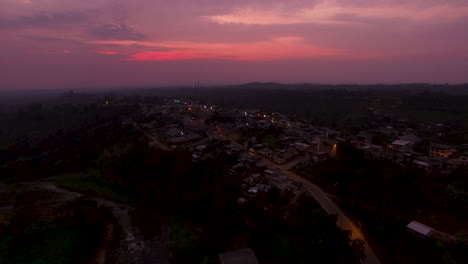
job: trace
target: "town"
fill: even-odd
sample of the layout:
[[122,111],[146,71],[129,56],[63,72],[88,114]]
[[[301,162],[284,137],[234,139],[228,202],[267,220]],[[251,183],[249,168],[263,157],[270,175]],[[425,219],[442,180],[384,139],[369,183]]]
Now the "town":
[[[218,106],[200,104],[194,101],[179,99],[169,100],[163,105],[142,105],[142,112],[149,122],[134,122],[129,120],[146,134],[152,146],[168,149],[182,147],[192,150],[194,159],[201,159],[220,151],[236,152],[240,154],[239,163],[228,170],[233,174],[241,174],[246,167],[259,166],[267,162],[274,166],[289,169],[300,163],[314,164],[336,154],[338,143],[348,143],[364,151],[367,157],[380,160],[386,160],[405,166],[415,166],[424,170],[428,173],[438,173],[447,174],[468,163],[468,152],[461,146],[453,146],[436,142],[430,142],[415,135],[415,129],[408,123],[404,127],[404,122],[397,128],[387,126],[360,132],[356,135],[345,135],[339,131],[324,127],[315,126],[305,120],[294,120],[281,113],[267,113],[259,110],[233,109],[223,109]],[[442,123],[431,127],[427,127],[427,131],[435,137],[440,136],[445,127]],[[214,140],[226,140],[229,144],[222,144],[217,148],[206,149],[208,144]]]
[[468,33],[468,1],[384,0],[243,1],[213,0],[196,1],[124,0],[79,1],[71,0],[2,0],[0,6],[0,73],[0,173],[0,264],[355,264],[468,264]]
[[[364,234],[337,208],[331,208],[328,204],[330,195],[291,171],[298,166],[312,166],[336,155],[340,144],[348,144],[362,150],[368,159],[388,161],[406,167],[414,167],[422,170],[427,174],[448,174],[462,166],[466,166],[468,159],[468,153],[456,147],[426,140],[415,135],[415,126],[403,121],[397,128],[387,126],[367,131],[361,131],[356,135],[343,134],[339,131],[321,126],[314,126],[309,121],[291,118],[281,113],[271,113],[250,109],[225,109],[216,105],[206,105],[193,100],[179,98],[166,100],[162,105],[140,104],[143,117],[139,120],[127,119],[124,123],[133,125],[147,136],[150,147],[171,150],[183,149],[192,153],[192,160],[195,162],[218,156],[223,153],[237,157],[234,164],[226,168],[226,176],[243,178],[242,188],[245,193],[236,200],[239,206],[259,196],[267,194],[272,187],[278,188],[290,198],[292,202],[302,194],[307,193],[314,197],[329,214],[338,214],[338,224],[341,228],[351,230],[353,239],[364,239]],[[408,231],[417,233],[423,236],[434,236],[451,242],[457,240],[452,236],[416,221],[412,221],[407,224]],[[380,263],[366,243],[365,248],[367,263]],[[444,130],[444,125],[440,124],[426,128],[436,138]],[[265,210],[274,209],[267,206]]]
[[[188,96],[175,95],[178,91],[165,95],[83,94],[70,91],[56,97],[54,102],[26,104],[5,112],[0,117],[14,129],[4,131],[0,170],[0,233],[4,242],[14,233],[18,241],[45,233],[60,246],[63,240],[77,235],[74,230],[96,230],[96,235],[72,238],[84,252],[100,252],[87,257],[100,263],[130,260],[134,263],[247,263],[292,262],[363,263],[392,263],[399,259],[406,263],[427,259],[463,259],[466,244],[464,212],[467,146],[456,142],[464,142],[463,126],[448,122],[422,122],[391,114],[398,111],[393,103],[379,102],[379,97],[368,92],[356,96],[353,91],[330,92],[318,90],[310,92],[308,100],[341,102],[344,106],[363,109],[355,113],[364,118],[353,123],[340,117],[340,105],[327,107],[331,123],[306,115],[312,104],[300,106],[305,115],[285,113],[279,110],[300,109],[292,102],[303,96],[302,92],[270,91],[271,97],[288,94],[289,100],[272,112],[255,98],[244,107]],[[3,242],[3,258],[17,261],[22,258],[28,260],[43,254],[14,255],[15,244]],[[63,255],[74,259],[80,256],[64,251]],[[217,92],[199,90],[214,98]],[[232,98],[246,98],[240,90]],[[56,228],[70,234],[65,236],[55,233]],[[97,244],[88,243],[97,239]]]

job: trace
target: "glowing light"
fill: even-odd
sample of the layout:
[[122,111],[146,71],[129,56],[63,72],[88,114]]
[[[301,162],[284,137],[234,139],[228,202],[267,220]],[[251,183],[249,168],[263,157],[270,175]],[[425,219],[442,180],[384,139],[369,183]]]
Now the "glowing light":
[[150,51],[138,52],[130,55],[124,60],[135,61],[157,61],[180,60],[209,59],[218,59],[238,61],[268,61],[299,58],[306,58],[326,56],[337,56],[341,55],[362,57],[362,54],[356,55],[344,54],[343,50],[325,47],[321,47],[313,45],[305,41],[302,37],[292,36],[283,36],[264,41],[253,42],[231,43],[207,43],[185,42],[155,42],[141,41],[137,42],[113,41],[103,41],[95,42],[92,44],[110,44],[124,46],[140,45],[148,48],[155,47],[166,47],[169,51]]
[[165,52],[143,52],[135,54],[128,58],[126,60],[145,61],[157,61],[178,60],[182,60],[205,59],[213,59],[216,57],[203,54],[190,51],[169,51]]
[[123,53],[112,51],[96,51],[97,54],[110,55],[116,55],[121,54]]

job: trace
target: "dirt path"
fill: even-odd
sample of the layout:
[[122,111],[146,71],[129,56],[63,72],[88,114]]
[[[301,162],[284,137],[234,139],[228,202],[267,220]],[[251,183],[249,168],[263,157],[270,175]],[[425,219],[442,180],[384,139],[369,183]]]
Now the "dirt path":
[[56,193],[61,195],[64,200],[73,200],[82,196],[81,194],[57,187],[54,183],[50,182],[39,182],[36,186],[42,189]]
[[[93,197],[91,199],[97,202],[99,207],[106,207],[111,209],[113,216],[117,219],[118,223],[122,230],[124,237],[120,242],[120,248],[116,254],[121,263],[134,263],[151,264],[155,263],[168,264],[170,255],[169,244],[169,229],[168,225],[163,231],[163,234],[159,240],[146,240],[135,227],[132,222],[130,213],[134,208],[130,206],[116,203],[106,199]],[[61,188],[50,182],[39,182],[33,184],[35,188],[39,188],[56,193],[61,195],[63,201],[73,200],[82,196],[80,193],[74,192]],[[103,246],[98,252],[95,261],[100,264],[106,263],[106,246]],[[108,226],[108,233],[107,244],[112,237],[113,228]]]

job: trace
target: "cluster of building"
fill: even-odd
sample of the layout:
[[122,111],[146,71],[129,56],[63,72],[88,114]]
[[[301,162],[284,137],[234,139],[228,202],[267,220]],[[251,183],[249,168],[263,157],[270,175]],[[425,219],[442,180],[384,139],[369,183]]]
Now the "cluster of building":
[[[271,169],[266,162],[270,161],[274,164],[283,164],[288,161],[296,160],[301,161],[305,157],[310,159],[327,156],[334,147],[329,144],[337,144],[331,139],[327,139],[328,135],[335,135],[331,131],[320,129],[305,131],[317,136],[313,141],[303,140],[304,134],[297,133],[297,126],[302,124],[291,121],[281,114],[268,115],[259,111],[224,110],[216,106],[199,104],[181,99],[177,99],[162,105],[143,105],[143,112],[147,117],[147,122],[135,124],[146,134],[150,141],[150,146],[168,149],[174,149],[180,147],[192,152],[192,160],[201,161],[224,154],[233,155],[236,159],[232,166],[226,167],[226,173],[233,177],[241,177],[243,194],[237,201],[240,205],[249,200],[265,194],[274,187],[287,194],[295,196],[303,192],[301,185],[292,181],[279,170]],[[273,124],[282,127],[286,130],[278,142],[278,149],[273,150],[263,143],[256,143],[259,138],[252,136],[244,144],[240,144],[230,136],[238,134],[244,129],[265,128]]]
[[[432,142],[425,144],[423,139],[413,134],[406,134],[399,136],[395,136],[394,140],[388,145],[376,145],[371,143],[374,135],[371,133],[362,133],[351,142],[357,147],[363,149],[368,157],[383,160],[391,161],[402,165],[419,167],[429,173],[449,173],[457,168],[468,164],[468,153],[458,150],[453,146]],[[425,154],[415,150],[416,146],[425,146],[427,149]]]
[[[344,134],[325,127],[313,126],[309,121],[292,119],[285,115],[278,113],[269,113],[258,110],[232,109],[224,109],[214,105],[206,105],[192,100],[174,99],[160,105],[143,105],[142,110],[151,121],[140,125],[150,139],[152,146],[162,146],[171,149],[181,146],[193,148],[193,159],[202,159],[209,156],[206,147],[212,140],[224,140],[232,143],[217,146],[215,151],[225,151],[239,154],[240,162],[228,170],[231,174],[244,173],[254,161],[248,160],[254,156],[264,158],[274,164],[281,166],[293,165],[300,162],[314,164],[336,154],[337,146],[340,142],[347,142],[363,150],[369,158],[388,160],[406,166],[416,166],[432,173],[448,173],[468,162],[468,154],[460,151],[454,146],[432,142],[427,147],[427,154],[415,150],[415,146],[419,146],[426,141],[417,136],[407,128],[400,128],[384,127],[377,131],[362,132],[356,136]],[[384,134],[392,140],[385,144],[373,144],[373,136]],[[274,126],[274,135],[265,135],[258,131],[267,131]],[[251,193],[265,189],[261,186],[252,186]]]
[[[227,155],[233,158],[225,168],[226,176],[237,177],[241,180],[241,193],[237,200],[238,207],[250,201],[259,201],[274,188],[293,199],[305,191],[300,183],[293,181],[282,172],[300,163],[312,165],[322,161],[336,154],[339,143],[346,142],[362,150],[368,158],[391,161],[402,165],[419,167],[429,173],[449,173],[461,166],[467,166],[468,154],[458,147],[439,143],[419,137],[410,129],[402,127],[397,128],[387,127],[361,132],[357,135],[346,134],[324,127],[314,126],[308,121],[292,119],[279,113],[268,113],[257,110],[233,109],[224,109],[217,106],[200,104],[194,101],[175,99],[160,105],[141,105],[145,117],[143,122],[130,121],[146,134],[151,146],[169,150],[181,147],[191,152],[193,161],[201,161],[223,155]],[[250,258],[251,263],[256,263],[251,250],[220,254],[222,263],[248,263],[246,262],[235,262],[234,259]],[[433,229],[413,221],[407,228],[425,236],[431,236]],[[271,205],[262,205],[265,211],[271,209]],[[382,137],[386,140],[374,140],[374,137]]]
[[[256,110],[242,111],[241,109],[237,124],[238,129],[248,136],[245,144],[249,149],[250,152],[259,154],[277,164],[284,164],[298,159],[314,161],[317,162],[327,157],[336,153],[336,144],[345,140],[339,137],[339,132],[327,128],[314,126],[307,121],[297,120],[292,120],[286,116],[278,113],[266,113]],[[255,131],[268,128],[272,125],[280,132],[266,140],[264,136],[256,134]]]

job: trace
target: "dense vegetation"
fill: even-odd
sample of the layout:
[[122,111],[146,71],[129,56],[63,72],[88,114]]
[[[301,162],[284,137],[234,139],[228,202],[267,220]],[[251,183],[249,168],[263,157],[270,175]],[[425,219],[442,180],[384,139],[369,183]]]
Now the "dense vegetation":
[[[116,222],[109,212],[97,207],[96,202],[82,199],[59,206],[50,203],[37,208],[35,203],[39,200],[44,201],[45,197],[39,197],[37,192],[27,192],[15,197],[16,209],[9,219],[12,223],[2,230],[0,228],[0,263],[31,263],[38,264],[55,263],[59,264],[78,263],[90,263],[96,253],[103,244],[106,236],[106,225]],[[38,194],[44,196],[43,192]]]

